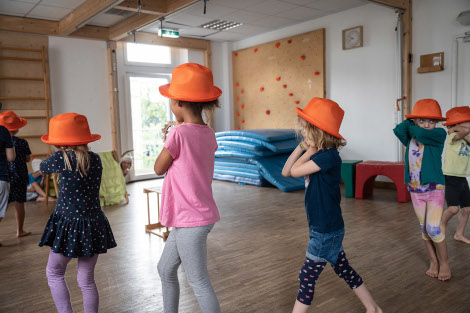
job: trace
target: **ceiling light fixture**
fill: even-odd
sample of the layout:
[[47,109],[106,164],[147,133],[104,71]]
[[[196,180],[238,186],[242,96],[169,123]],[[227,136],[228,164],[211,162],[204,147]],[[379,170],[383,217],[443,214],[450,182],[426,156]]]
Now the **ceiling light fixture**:
[[208,29],[221,30],[221,31],[230,29],[243,25],[242,23],[228,21],[222,20],[215,20],[202,25],[200,26],[203,28]]

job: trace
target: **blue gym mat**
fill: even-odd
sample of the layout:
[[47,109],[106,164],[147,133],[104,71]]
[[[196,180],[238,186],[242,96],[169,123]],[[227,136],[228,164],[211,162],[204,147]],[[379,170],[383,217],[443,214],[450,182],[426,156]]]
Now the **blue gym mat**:
[[246,149],[252,149],[253,151],[262,150],[268,149],[274,152],[281,153],[285,153],[293,151],[299,143],[301,141],[297,138],[278,141],[270,142],[263,141],[259,139],[249,137],[239,136],[223,136],[218,139],[217,142],[223,144],[224,146],[236,148],[240,147]]
[[255,179],[249,178],[230,175],[225,175],[214,173],[213,178],[217,180],[235,182],[241,184],[248,184],[258,186],[270,186],[269,182],[268,182],[264,179]]
[[216,138],[220,139],[225,136],[240,136],[253,138],[268,142],[272,142],[290,139],[294,139],[296,136],[295,130],[289,129],[257,129],[253,130],[236,130],[220,132],[216,133]]

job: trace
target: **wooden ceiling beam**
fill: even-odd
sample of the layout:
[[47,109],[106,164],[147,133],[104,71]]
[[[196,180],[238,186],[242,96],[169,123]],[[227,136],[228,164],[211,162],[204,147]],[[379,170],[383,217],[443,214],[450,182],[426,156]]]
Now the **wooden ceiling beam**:
[[12,16],[4,15],[0,15],[0,30],[18,32],[37,34],[46,35],[57,35],[58,27],[59,23],[54,21],[45,20],[39,19],[27,18]]
[[[177,48],[183,48],[201,50],[210,50],[210,41],[208,40],[192,38],[178,37],[180,38],[169,38],[161,37],[156,34],[141,32],[136,32],[136,42],[141,43],[159,45],[167,46]],[[128,36],[121,39],[121,41],[128,42],[134,42],[134,36]]]
[[109,35],[109,40],[119,40],[127,36],[128,36],[129,32],[139,29],[163,17],[190,5],[191,5],[201,0],[165,0],[166,6],[166,13],[158,15],[159,14],[147,14],[143,13],[134,15],[118,23],[110,28]]
[[62,36],[66,36],[72,33],[78,29],[82,27],[85,22],[102,12],[118,4],[124,0],[88,0],[59,21],[59,25],[58,34]]
[[[141,8],[140,12],[143,13],[148,14],[161,15],[167,13],[167,4],[166,0],[140,0]],[[138,12],[138,4],[139,0],[126,0],[114,7],[117,9],[125,10],[127,11]]]
[[93,39],[107,41],[109,37],[109,29],[108,27],[88,26],[89,25],[82,27],[69,35],[66,37],[75,37],[80,38]]

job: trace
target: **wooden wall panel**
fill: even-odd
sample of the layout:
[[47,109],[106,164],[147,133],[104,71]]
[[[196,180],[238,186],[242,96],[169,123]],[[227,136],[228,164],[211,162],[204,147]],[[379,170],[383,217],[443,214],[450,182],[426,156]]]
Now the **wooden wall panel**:
[[234,103],[234,128],[249,129],[273,128],[280,129],[294,127],[296,119],[295,106],[303,108],[312,97],[325,97],[325,29],[319,29],[314,31],[294,36],[233,52],[232,59],[233,63]]

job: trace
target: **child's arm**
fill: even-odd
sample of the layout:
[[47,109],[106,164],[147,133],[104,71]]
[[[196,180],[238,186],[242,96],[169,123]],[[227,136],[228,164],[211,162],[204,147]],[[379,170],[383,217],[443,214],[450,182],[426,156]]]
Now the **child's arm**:
[[412,120],[404,120],[403,122],[396,126],[394,130],[393,130],[396,136],[400,141],[403,145],[407,146],[411,138],[409,132],[409,126],[413,124]]
[[416,139],[419,142],[425,145],[429,145],[439,147],[443,147],[446,139],[447,134],[445,130],[441,128],[430,129],[432,130],[422,128],[414,125],[410,125],[409,129],[409,133],[411,137]]
[[54,153],[50,156],[50,157],[40,163],[40,169],[41,175],[47,174],[58,173],[65,171],[65,165],[63,155],[63,151],[58,151]]
[[321,170],[321,168],[314,162],[309,159],[318,151],[315,147],[311,147],[295,162],[290,171],[291,176],[294,177],[301,177],[315,173]]
[[[300,143],[291,154],[287,160],[281,172],[282,176],[286,177],[290,177],[291,175],[291,170],[295,162],[301,157],[304,152],[302,149]],[[309,148],[307,144],[303,140],[302,144],[306,150]]]
[[173,158],[170,152],[165,148],[163,148],[156,161],[154,166],[154,170],[157,175],[164,175],[167,171],[173,161]]
[[16,154],[14,146],[13,148],[5,148],[6,158],[8,162],[12,162],[15,161],[16,157]]
[[28,154],[24,157],[26,158],[26,162],[30,162],[31,160],[31,154]]
[[470,139],[468,135],[470,134],[470,128],[469,128],[462,126],[454,126],[448,130],[449,135],[455,132],[456,133],[452,141],[454,143],[462,139],[464,139],[468,144]]

